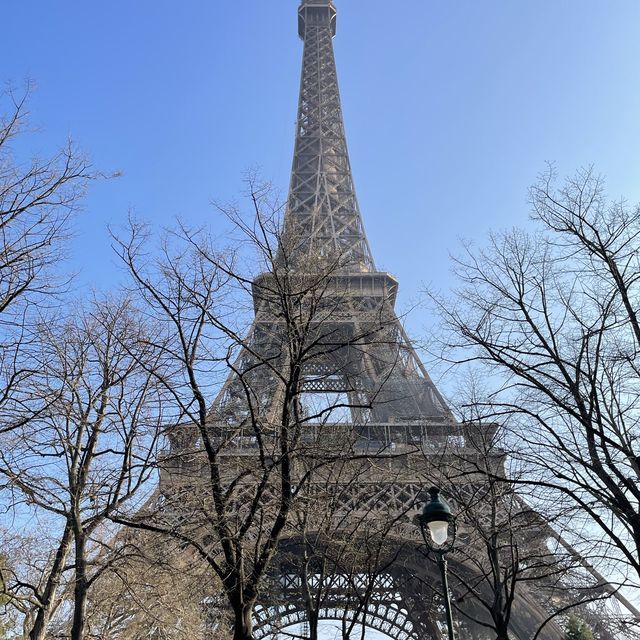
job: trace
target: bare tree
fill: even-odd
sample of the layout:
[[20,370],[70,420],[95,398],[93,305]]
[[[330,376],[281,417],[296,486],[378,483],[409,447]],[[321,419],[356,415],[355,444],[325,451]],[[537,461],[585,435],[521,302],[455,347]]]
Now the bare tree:
[[[60,268],[65,242],[69,234],[69,222],[77,209],[88,182],[96,176],[85,157],[69,141],[57,152],[46,158],[21,159],[14,150],[25,145],[29,135],[27,104],[32,88],[28,82],[23,91],[7,90],[0,92],[0,106],[5,115],[0,117],[0,434],[25,429],[31,419],[42,419],[53,396],[36,397],[34,387],[43,380],[37,363],[39,349],[37,323],[45,301],[54,302],[56,296],[65,290],[68,280]],[[5,566],[2,573],[2,590],[8,607],[18,606],[29,620],[27,599],[14,598],[13,588],[17,583],[6,579],[9,568]],[[11,445],[11,435],[1,444],[8,449]]]
[[[38,605],[33,592],[27,585],[39,583],[46,572],[42,566],[51,563],[54,546],[48,536],[48,531],[43,526],[30,524],[27,532],[16,523],[15,526],[3,527],[0,531],[0,546],[3,550],[2,562],[0,562],[0,593],[2,597],[2,620],[7,626],[12,637],[26,640],[38,610]],[[6,501],[7,505],[16,501],[16,497]],[[52,610],[56,610],[59,605],[58,600]]]
[[[88,596],[86,612],[87,637],[108,640],[141,640],[146,637],[159,640],[186,640],[214,634],[216,638],[225,639],[220,620],[215,617],[219,587],[199,557],[186,553],[165,537],[145,532],[120,531],[121,543],[126,539],[126,549],[115,562],[110,563],[93,584]],[[69,637],[70,620],[58,616],[57,629],[52,629],[52,636]]]
[[120,554],[121,541],[106,520],[112,512],[139,508],[152,479],[157,445],[160,436],[161,404],[155,377],[147,372],[157,364],[149,359],[148,335],[136,312],[127,301],[122,299],[95,303],[88,310],[74,309],[74,317],[61,320],[50,318],[38,327],[38,351],[32,351],[32,365],[37,374],[30,378],[31,396],[41,409],[27,422],[4,434],[0,454],[0,490],[10,504],[16,528],[28,518],[39,520],[52,546],[32,564],[26,576],[18,570],[4,580],[5,592],[23,607],[28,605],[27,617],[33,620],[28,633],[32,640],[46,637],[52,616],[60,604],[65,590],[71,589],[71,637],[78,640],[84,637],[87,595],[92,583]]
[[3,550],[0,554],[0,639],[5,640],[20,637],[17,635],[18,619],[18,613],[7,592],[7,581],[9,577],[13,572],[13,567],[18,558],[9,556],[12,550],[10,545],[5,544],[4,536],[0,530],[0,540]]
[[65,277],[59,269],[61,253],[69,233],[69,219],[77,209],[88,181],[95,176],[86,160],[70,142],[49,158],[34,158],[23,162],[14,155],[14,142],[19,139],[23,142],[28,133],[27,104],[31,88],[28,84],[23,92],[8,90],[0,93],[0,107],[7,114],[0,117],[0,433],[29,419],[33,406],[26,410],[22,402],[22,394],[33,372],[20,356],[34,338],[30,333],[35,311],[45,298],[64,289]]
[[484,377],[496,385],[482,409],[509,428],[504,447],[519,460],[523,473],[512,482],[530,487],[534,506],[548,519],[565,518],[563,528],[571,533],[570,542],[589,557],[589,562],[600,567],[609,562],[608,572],[615,583],[640,576],[640,487],[638,403],[640,328],[637,317],[638,304],[640,209],[622,202],[609,203],[605,197],[602,179],[585,169],[556,189],[551,170],[531,189],[534,221],[540,226],[532,235],[518,230],[491,236],[489,248],[477,250],[468,245],[465,255],[455,261],[459,287],[451,299],[435,299],[449,332],[445,340],[447,357],[457,362],[472,362],[482,367]]
[[508,640],[512,638],[561,638],[561,632],[554,617],[592,598],[607,598],[609,594],[593,588],[598,586],[593,578],[585,580],[575,566],[575,559],[560,544],[552,522],[542,517],[516,492],[510,479],[518,478],[517,468],[508,462],[497,425],[478,420],[463,422],[464,442],[453,442],[427,461],[426,472],[428,481],[442,487],[456,514],[457,526],[457,543],[450,557],[449,569],[454,606],[463,629],[470,624],[474,636]]
[[238,236],[236,246],[250,250],[251,270],[243,269],[243,251],[217,251],[206,234],[183,228],[163,241],[161,258],[151,259],[145,228],[132,223],[128,237],[116,239],[116,248],[131,275],[140,303],[163,331],[158,347],[168,373],[159,379],[174,399],[176,427],[168,432],[172,450],[163,463],[160,504],[135,519],[118,521],[173,536],[202,556],[219,579],[234,617],[234,640],[251,640],[254,610],[262,582],[290,524],[296,505],[319,470],[353,453],[349,443],[354,431],[340,426],[340,414],[366,413],[374,391],[367,398],[347,382],[323,404],[307,403],[309,382],[343,375],[350,363],[337,356],[348,351],[348,359],[376,341],[390,339],[383,333],[389,321],[382,316],[346,336],[332,318],[344,308],[346,291],[338,284],[342,258],[305,255],[302,262],[292,239],[280,233],[279,208],[272,203],[271,191],[254,183],[249,196],[254,207],[249,224],[234,209],[226,211]]
[[[363,491],[371,491],[370,461],[353,460],[346,457],[332,464],[331,473],[322,478],[315,477],[299,501],[293,516],[288,537],[281,545],[275,579],[268,587],[271,592],[277,594],[281,604],[259,614],[261,619],[268,618],[271,631],[284,637],[317,640],[322,637],[320,623],[325,618],[339,623],[343,639],[364,637],[366,626],[385,622],[382,612],[400,601],[398,578],[399,558],[405,550],[412,547],[411,540],[399,540],[395,535],[402,521],[409,520],[416,505],[409,503],[401,510],[387,504],[378,506],[373,513],[354,504]],[[386,466],[386,481],[390,484],[403,482],[402,474]],[[381,451],[375,457],[380,464],[395,462],[396,455]],[[290,629],[294,617],[304,613],[304,629]],[[399,613],[393,609],[390,618]]]

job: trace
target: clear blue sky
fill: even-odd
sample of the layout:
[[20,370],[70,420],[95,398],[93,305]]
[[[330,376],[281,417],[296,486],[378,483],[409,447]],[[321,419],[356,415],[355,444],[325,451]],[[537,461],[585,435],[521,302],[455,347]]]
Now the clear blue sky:
[[[592,162],[608,177],[611,194],[640,201],[640,36],[640,3],[636,0],[335,0],[339,13],[335,44],[352,164],[365,224],[378,266],[399,276],[402,306],[417,296],[422,282],[448,287],[448,252],[455,252],[460,236],[482,239],[488,230],[526,222],[526,189],[549,160],[564,174]],[[176,214],[196,223],[212,219],[211,199],[228,200],[240,193],[243,170],[255,165],[286,192],[292,152],[301,54],[296,22],[297,0],[112,0],[101,2],[82,0],[2,0],[3,34],[0,43],[0,78],[18,83],[30,76],[39,86],[32,102],[33,121],[42,129],[36,146],[45,152],[71,134],[103,171],[122,170],[124,177],[93,186],[73,244],[72,259],[85,285],[108,286],[115,273],[104,226],[121,222],[131,207],[141,217],[164,225]]]

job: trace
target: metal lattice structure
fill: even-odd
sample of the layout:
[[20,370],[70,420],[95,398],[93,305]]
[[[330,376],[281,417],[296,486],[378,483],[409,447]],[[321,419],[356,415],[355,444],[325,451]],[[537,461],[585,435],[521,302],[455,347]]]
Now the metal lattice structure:
[[301,261],[310,254],[339,255],[350,271],[375,272],[375,266],[363,227],[352,177],[344,128],[332,40],[336,30],[336,11],[331,2],[304,2],[299,11],[299,33],[304,42],[304,48],[295,147],[287,215],[287,233],[300,241],[297,248]]
[[[314,307],[310,331],[315,347],[302,372],[302,388],[309,397],[327,395],[345,399],[339,420],[331,410],[306,423],[298,447],[322,445],[323,456],[342,451],[355,452],[357,462],[334,473],[329,469],[324,483],[309,484],[304,493],[306,527],[290,527],[280,544],[269,585],[263,588],[255,614],[255,639],[278,638],[279,631],[307,620],[310,596],[318,600],[315,615],[323,619],[354,620],[381,631],[394,640],[439,640],[442,631],[435,565],[425,562],[413,517],[423,498],[423,478],[418,476],[412,455],[424,464],[432,451],[441,453],[451,445],[464,454],[475,436],[467,425],[458,424],[409,341],[394,310],[398,282],[389,274],[377,271],[366,237],[356,196],[347,149],[332,40],[336,33],[336,11],[332,0],[303,0],[299,9],[299,31],[304,47],[296,136],[290,188],[274,272],[260,275],[253,282],[255,320],[210,413],[211,426],[231,467],[245,469],[243,477],[250,478],[252,456],[269,454],[270,441],[277,456],[277,410],[282,392],[276,371],[289,365],[282,344],[288,339],[275,292],[285,279],[295,292],[314,279],[317,265],[331,270],[322,281],[322,301],[311,294],[292,294],[303,317],[307,306]],[[381,543],[375,565],[364,568],[355,550],[346,562],[338,540],[359,540],[375,549],[376,533],[365,521],[394,522],[394,547],[404,549],[395,555]],[[546,615],[527,593],[517,601],[521,616],[513,627],[523,638],[530,620],[543,620]],[[234,482],[237,518],[252,500],[251,485]],[[488,639],[486,627],[462,622],[459,630],[474,640]],[[187,455],[173,471],[167,466],[165,477],[180,472],[190,483],[187,466],[197,467]],[[332,510],[324,524],[314,505],[330,504]],[[300,573],[301,559],[312,549],[306,576]],[[177,429],[173,437],[174,448],[184,447]],[[368,452],[394,454],[383,462]],[[255,415],[261,415],[259,441],[256,436]],[[559,639],[557,630],[541,637]],[[186,503],[194,492],[188,484]],[[458,606],[473,611],[473,603]],[[277,271],[281,263],[286,277]],[[363,607],[351,607],[355,600]]]

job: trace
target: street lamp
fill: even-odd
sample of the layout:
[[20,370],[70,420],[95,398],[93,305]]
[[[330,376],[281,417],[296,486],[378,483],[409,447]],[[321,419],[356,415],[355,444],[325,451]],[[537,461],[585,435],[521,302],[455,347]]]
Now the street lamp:
[[[422,512],[418,517],[422,535],[428,549],[436,554],[441,574],[443,594],[447,621],[448,635],[448,640],[455,640],[447,576],[447,561],[445,555],[453,549],[456,537],[456,522],[449,506],[440,496],[440,489],[432,486],[429,490],[430,500],[425,505]],[[451,536],[448,535],[451,527]]]

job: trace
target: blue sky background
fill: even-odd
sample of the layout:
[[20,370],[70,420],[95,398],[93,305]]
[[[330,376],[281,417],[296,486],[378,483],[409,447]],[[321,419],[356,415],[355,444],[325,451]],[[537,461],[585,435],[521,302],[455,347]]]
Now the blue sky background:
[[[640,37],[640,3],[635,0],[401,0],[338,0],[338,34],[335,44],[352,165],[367,232],[379,268],[393,272],[401,283],[401,308],[417,298],[423,282],[445,290],[450,286],[448,254],[457,251],[460,236],[481,241],[490,229],[527,223],[527,189],[548,160],[556,163],[561,176],[591,162],[607,176],[610,195],[640,201]],[[59,1],[3,0],[4,34],[0,42],[0,79],[19,85],[27,76],[39,85],[31,103],[32,120],[41,129],[21,151],[48,153],[70,134],[102,171],[123,171],[123,177],[92,185],[72,246],[70,266],[80,271],[79,282],[86,288],[108,288],[118,277],[105,226],[121,224],[130,209],[160,226],[179,216],[193,223],[222,224],[209,202],[233,199],[241,192],[243,171],[255,165],[286,194],[292,152],[302,47],[297,35],[297,0],[161,0]],[[411,326],[416,335],[428,319],[414,316]]]

